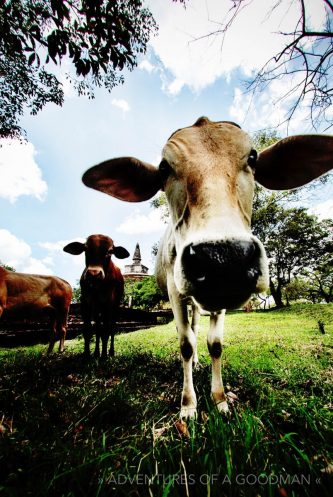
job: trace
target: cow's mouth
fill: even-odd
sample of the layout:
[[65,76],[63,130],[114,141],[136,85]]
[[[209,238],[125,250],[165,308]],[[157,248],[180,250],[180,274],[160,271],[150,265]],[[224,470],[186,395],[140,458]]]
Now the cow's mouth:
[[205,310],[213,311],[238,308],[245,303],[256,289],[258,279],[261,274],[260,267],[260,247],[253,241],[231,241],[233,242],[189,244],[184,250],[182,258],[182,263],[185,277],[188,282],[188,292]]

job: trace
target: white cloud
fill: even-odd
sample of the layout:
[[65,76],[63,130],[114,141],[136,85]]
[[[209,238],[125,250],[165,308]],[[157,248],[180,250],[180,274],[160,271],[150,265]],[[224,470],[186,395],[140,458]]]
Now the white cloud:
[[36,152],[32,143],[22,143],[17,140],[1,140],[0,147],[0,175],[1,179],[0,186],[0,197],[7,199],[13,204],[20,195],[30,195],[35,197],[39,200],[44,200],[47,192],[47,184],[42,178],[42,172],[35,160]]
[[280,134],[290,134],[300,132],[304,133],[312,130],[311,120],[309,120],[308,111],[309,100],[305,99],[299,105],[293,116],[292,120],[288,122],[288,117],[293,104],[294,95],[288,92],[298,83],[294,77],[288,79],[272,81],[269,87],[263,92],[256,94],[247,93],[236,87],[234,91],[234,98],[229,110],[230,117],[242,126],[251,131],[276,127],[280,127]]
[[112,99],[111,104],[116,107],[123,111],[125,113],[129,111],[130,109],[130,107],[127,101],[123,99]]
[[171,95],[176,95],[180,92],[184,85],[184,81],[180,79],[176,78],[173,81],[166,86],[167,90],[167,92]]
[[46,250],[51,254],[50,258],[56,255],[62,255],[72,258],[72,264],[81,268],[83,268],[85,264],[85,260],[84,253],[80,254],[77,256],[73,256],[63,251],[63,248],[68,244],[74,241],[85,243],[86,239],[81,237],[76,237],[75,239],[65,240],[61,240],[54,242],[39,242],[38,245]]
[[310,213],[314,214],[319,217],[320,220],[327,219],[333,219],[333,200],[328,200],[319,204],[318,204],[310,209],[309,208]]
[[165,229],[165,225],[160,217],[160,212],[157,210],[151,211],[148,215],[144,214],[137,208],[130,217],[129,215],[125,220],[115,231],[129,235],[145,234],[158,233],[162,233]]
[[38,242],[38,245],[43,248],[51,252],[62,252],[64,247],[68,244],[74,241],[79,241],[77,242],[85,243],[85,238],[80,237],[76,237],[78,238],[67,240],[61,240],[54,242]]
[[[213,0],[191,0],[185,9],[179,2],[171,7],[163,0],[149,0],[149,5],[159,25],[159,33],[150,43],[164,67],[171,75],[170,81],[178,80],[189,86],[193,91],[198,92],[215,81],[222,76],[228,78],[235,69],[241,68],[246,75],[250,75],[252,71],[258,69],[288,42],[288,37],[280,34],[279,31],[291,32],[299,17],[299,3],[282,1],[280,5],[274,0],[268,0],[264,3],[259,1],[249,2],[239,14],[224,38],[221,32],[207,37],[212,32],[219,30],[226,19],[228,10],[232,11],[232,3]],[[311,24],[317,28],[323,24],[323,9],[316,4],[316,8],[311,9]],[[168,89],[168,85],[164,84],[164,88]],[[274,6],[274,10],[268,15]]]
[[156,69],[156,67],[152,64],[146,59],[139,63],[138,67],[139,69],[147,71],[149,73],[151,73],[155,71]]
[[0,229],[0,261],[5,264],[13,267],[20,272],[42,274],[53,274],[53,269],[49,266],[53,266],[53,260],[51,257],[47,257],[41,260],[32,257],[32,251],[30,245],[18,238],[9,231],[5,229]]

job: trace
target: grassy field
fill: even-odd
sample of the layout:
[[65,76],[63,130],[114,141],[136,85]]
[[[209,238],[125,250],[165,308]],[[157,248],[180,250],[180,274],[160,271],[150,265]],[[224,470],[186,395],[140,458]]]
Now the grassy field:
[[[85,363],[82,357],[83,343],[81,339],[69,341],[64,355],[45,356],[46,345],[0,350],[0,494],[8,497],[21,496],[155,496],[208,496],[333,496],[332,401],[333,305],[308,305],[277,311],[227,314],[223,358],[223,374],[225,386],[231,400],[231,415],[228,419],[220,417],[209,399],[210,361],[205,345],[208,317],[201,317],[202,327],[199,339],[199,353],[201,365],[194,375],[199,405],[199,418],[186,424],[178,421],[182,375],[174,323],[116,337],[116,358],[103,362],[92,361]],[[318,318],[324,322],[326,334],[322,334],[318,327]]]

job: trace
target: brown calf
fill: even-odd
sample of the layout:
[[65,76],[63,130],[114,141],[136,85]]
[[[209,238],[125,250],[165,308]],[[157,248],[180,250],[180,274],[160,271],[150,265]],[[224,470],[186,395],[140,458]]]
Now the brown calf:
[[67,328],[67,318],[72,295],[72,288],[66,281],[54,276],[49,276],[19,273],[0,267],[0,315],[16,318],[33,318],[43,315],[49,315],[51,319],[51,326],[48,353],[52,352],[58,334],[60,339],[59,348],[59,352],[63,352]]
[[121,259],[128,257],[129,253],[125,248],[114,246],[112,239],[107,236],[98,234],[89,236],[85,244],[78,242],[73,242],[65,246],[63,250],[73,255],[78,255],[85,252],[86,266],[83,272],[80,280],[81,292],[81,310],[84,322],[85,355],[89,357],[90,351],[90,342],[93,332],[92,321],[96,322],[96,339],[95,356],[99,357],[100,353],[99,348],[99,341],[101,338],[102,344],[102,357],[107,357],[107,346],[109,337],[111,334],[111,341],[109,355],[114,356],[114,342],[115,326],[119,305],[124,293],[124,281],[120,270],[111,260],[112,255]]

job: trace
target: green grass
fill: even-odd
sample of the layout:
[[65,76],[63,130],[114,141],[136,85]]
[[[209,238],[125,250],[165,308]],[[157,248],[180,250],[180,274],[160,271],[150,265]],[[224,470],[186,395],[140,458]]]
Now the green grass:
[[[0,350],[0,494],[6,496],[152,496],[156,497],[179,496],[327,496],[332,494],[331,480],[327,470],[333,462],[332,445],[332,397],[333,305],[303,305],[284,310],[253,313],[230,313],[226,318],[223,358],[223,376],[226,390],[236,393],[238,400],[231,405],[231,416],[227,419],[220,416],[212,405],[209,397],[210,361],[206,347],[207,316],[201,318],[202,329],[199,338],[199,354],[201,365],[194,375],[198,399],[198,419],[185,425],[178,421],[182,376],[176,332],[174,323],[116,337],[116,358],[103,362],[91,361],[86,364],[81,355],[83,344],[82,339],[68,341],[64,355],[45,356],[46,345]],[[324,320],[326,333],[319,333],[317,319]]]

